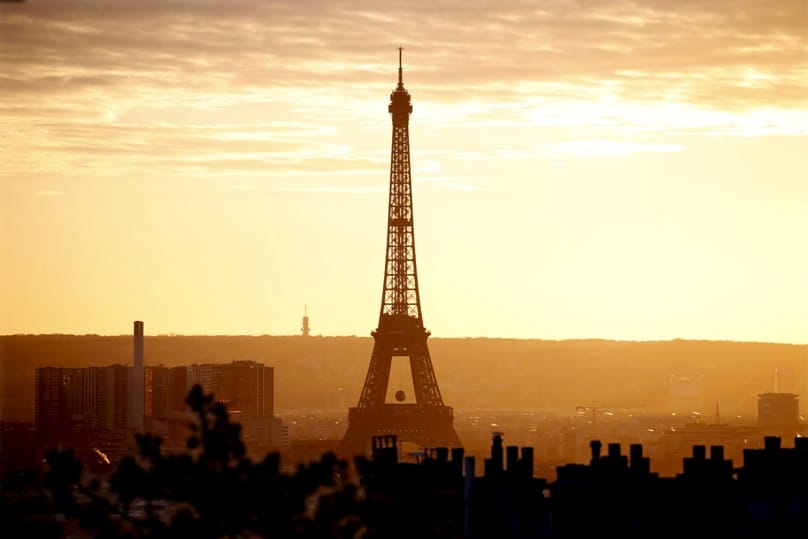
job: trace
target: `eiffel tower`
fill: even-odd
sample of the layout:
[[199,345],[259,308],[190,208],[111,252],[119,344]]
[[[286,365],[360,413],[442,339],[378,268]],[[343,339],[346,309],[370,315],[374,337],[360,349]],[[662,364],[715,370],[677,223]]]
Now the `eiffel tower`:
[[[371,441],[374,436],[395,435],[399,441],[415,443],[426,449],[439,447],[458,448],[462,446],[453,426],[453,409],[443,403],[427,345],[430,332],[424,328],[419,295],[414,238],[412,195],[408,124],[412,108],[410,94],[403,86],[401,58],[402,51],[399,47],[398,85],[391,95],[388,110],[392,117],[392,141],[386,255],[382,297],[378,328],[372,333],[374,345],[365,381],[357,406],[349,408],[348,427],[338,451],[344,455],[368,454],[371,450]],[[393,357],[409,359],[415,403],[403,403],[407,395],[400,389],[395,395],[397,402],[386,402]]]

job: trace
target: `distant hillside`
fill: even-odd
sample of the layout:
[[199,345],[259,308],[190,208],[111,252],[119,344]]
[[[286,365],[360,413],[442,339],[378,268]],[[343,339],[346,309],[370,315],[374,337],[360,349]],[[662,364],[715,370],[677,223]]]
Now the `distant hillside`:
[[[698,407],[704,414],[712,414],[718,402],[723,414],[755,414],[757,393],[775,390],[775,371],[779,372],[779,390],[808,395],[808,345],[679,340],[652,342],[593,340],[552,341],[480,338],[454,339],[430,338],[429,346],[444,401],[459,410],[482,409],[541,409],[574,412],[576,405],[640,407],[648,412],[669,411],[678,406]],[[145,345],[146,365],[172,365],[252,359],[276,367],[276,409],[309,408],[338,408],[355,405],[361,390],[373,345],[372,337],[230,336],[147,336]],[[33,419],[34,372],[37,366],[81,366],[132,363],[132,336],[15,335],[0,337],[0,390],[3,419]],[[671,397],[670,376],[687,376],[699,381],[696,393],[684,402]]]

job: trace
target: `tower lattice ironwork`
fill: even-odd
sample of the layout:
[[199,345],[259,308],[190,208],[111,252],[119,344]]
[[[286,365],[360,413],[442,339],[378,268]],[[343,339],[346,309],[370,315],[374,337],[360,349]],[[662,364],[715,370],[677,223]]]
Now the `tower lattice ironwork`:
[[[462,446],[453,426],[453,410],[443,403],[427,344],[430,333],[424,328],[419,295],[415,248],[409,138],[409,117],[412,111],[410,94],[403,85],[401,57],[402,49],[399,49],[398,85],[391,95],[388,110],[392,117],[392,140],[386,254],[382,297],[378,328],[373,332],[374,346],[358,405],[349,409],[349,423],[341,445],[341,453],[360,454],[370,452],[372,436],[395,434],[400,441],[412,442],[425,448]],[[408,358],[415,403],[386,402],[393,357]],[[403,400],[404,392],[398,395]]]

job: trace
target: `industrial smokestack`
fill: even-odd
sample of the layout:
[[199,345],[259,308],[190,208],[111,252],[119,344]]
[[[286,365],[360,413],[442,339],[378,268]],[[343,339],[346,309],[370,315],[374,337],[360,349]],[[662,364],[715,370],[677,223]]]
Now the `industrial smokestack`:
[[129,404],[129,428],[142,431],[145,412],[144,405],[145,389],[144,346],[144,325],[142,321],[134,321],[134,348],[133,353],[134,359],[129,382],[129,395],[127,400]]
[[142,369],[144,365],[143,354],[144,326],[142,321],[134,321],[134,367],[138,369]]

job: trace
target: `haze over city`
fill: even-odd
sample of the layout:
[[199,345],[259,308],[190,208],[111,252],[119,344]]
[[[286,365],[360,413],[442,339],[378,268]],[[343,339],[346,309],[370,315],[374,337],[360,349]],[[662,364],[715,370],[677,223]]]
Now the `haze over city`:
[[808,185],[805,181],[808,158],[808,8],[803,0],[767,2],[406,2],[169,2],[32,1],[0,4],[1,127],[5,134],[0,165],[0,333],[126,334],[133,319],[146,319],[149,334],[297,334],[306,304],[315,335],[367,335],[377,321],[383,264],[390,148],[388,97],[396,76],[398,46],[404,47],[404,77],[414,103],[410,122],[415,229],[425,326],[439,337],[593,338],[643,340],[676,338],[808,343]]

